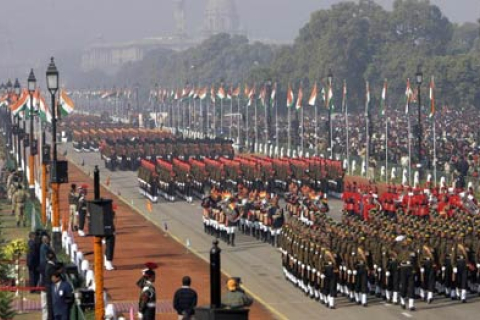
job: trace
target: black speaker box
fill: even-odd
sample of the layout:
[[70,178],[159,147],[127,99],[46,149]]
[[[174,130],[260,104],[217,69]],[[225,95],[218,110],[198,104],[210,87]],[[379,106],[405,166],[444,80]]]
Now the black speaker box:
[[51,160],[51,146],[48,144],[44,144],[42,148],[42,163],[45,164],[49,164]]
[[113,218],[112,199],[101,199],[99,200],[88,201],[88,212],[90,213],[89,226],[89,234],[93,236],[104,237],[113,235],[114,226],[113,225]]
[[68,183],[68,162],[66,161],[56,160],[58,161],[53,161],[51,167],[51,182],[53,183],[57,183],[61,184]]
[[88,310],[93,310],[95,307],[95,294],[94,290],[89,289],[85,288],[86,289],[81,289],[79,290],[80,296],[80,306],[83,311]]

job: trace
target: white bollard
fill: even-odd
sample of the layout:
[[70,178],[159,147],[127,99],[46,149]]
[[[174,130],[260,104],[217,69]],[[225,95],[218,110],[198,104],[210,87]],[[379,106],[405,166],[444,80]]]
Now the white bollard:
[[78,248],[77,243],[76,245],[75,243],[71,245],[70,257],[72,261],[75,261],[76,254],[78,250]]
[[88,270],[86,274],[85,281],[85,283],[86,287],[90,289],[95,290],[95,279],[93,270]]
[[386,177],[386,170],[385,166],[382,165],[381,168],[381,177]]
[[76,257],[76,261],[73,262],[78,266],[76,267],[79,267],[84,259],[84,256],[82,252],[80,251],[78,251]]
[[292,155],[292,150],[291,149],[287,149],[287,156],[289,159]]
[[298,152],[298,156],[299,158],[303,158],[303,154],[304,155],[302,150],[299,150]]
[[352,174],[354,175],[357,169],[357,164],[356,160],[352,160]]
[[427,177],[427,182],[431,183],[432,179],[432,175],[430,174],[428,174]]
[[403,170],[402,177],[402,184],[403,186],[407,186],[408,184],[408,171],[405,167]]
[[280,149],[280,156],[279,154],[280,158],[283,158],[285,154],[285,151],[283,147],[281,148]]
[[348,169],[348,161],[349,160],[345,159],[344,158],[342,166],[344,170],[348,171],[349,167]]
[[419,187],[420,180],[419,179],[419,173],[420,172],[416,171],[414,173],[414,187],[417,188]]
[[293,158],[297,158],[297,154],[296,150],[293,150],[292,157]]
[[366,174],[366,167],[365,160],[362,161],[361,172],[361,176],[365,176]]
[[80,270],[83,276],[85,277],[88,270],[90,270],[89,261],[85,259],[81,262],[80,269]]
[[274,151],[276,148],[275,149],[273,145],[270,145],[270,148],[269,157],[272,158],[274,157],[274,153],[276,153]]
[[306,152],[305,155],[306,158],[310,158],[310,156],[308,152]]
[[112,320],[116,320],[116,315],[115,308],[113,304],[107,304],[105,310],[105,319]]
[[67,231],[63,231],[62,234],[62,248],[66,248],[67,244],[67,241],[68,235]]
[[397,179],[396,178],[396,168],[394,167],[392,167],[391,172],[391,180]]
[[440,179],[440,184],[441,188],[447,187],[446,186],[446,179],[443,175]]

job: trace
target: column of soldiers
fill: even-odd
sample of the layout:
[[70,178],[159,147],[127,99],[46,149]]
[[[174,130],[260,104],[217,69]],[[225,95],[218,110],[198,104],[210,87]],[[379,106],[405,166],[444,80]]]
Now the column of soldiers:
[[[324,303],[327,307],[334,308],[337,294],[343,295],[352,302],[366,307],[372,295],[415,311],[415,299],[421,299],[428,303],[441,296],[466,302],[468,291],[480,294],[480,215],[459,203],[453,208],[429,198],[429,211],[424,215],[419,215],[413,208],[415,201],[418,209],[424,204],[420,193],[407,190],[406,194],[398,194],[389,187],[388,194],[377,197],[376,190],[359,190],[348,189],[341,222],[336,222],[317,206],[308,205],[311,201],[292,187],[290,196],[287,200],[288,223],[283,227],[281,241],[282,261],[284,276],[307,295]],[[466,201],[476,202],[472,194],[458,195]],[[360,204],[356,200],[352,193],[360,193]],[[456,198],[455,190],[446,197]],[[409,198],[405,208],[403,200],[405,196]],[[387,205],[394,198],[394,208]],[[365,207],[369,202],[368,213],[364,214]]]
[[274,246],[278,246],[278,240],[284,220],[283,210],[280,206],[278,196],[273,195],[264,190],[254,189],[250,190],[239,183],[236,194],[228,191],[221,191],[214,186],[211,192],[202,200],[204,231],[207,233],[215,236],[223,240],[229,245],[235,246],[235,239],[237,230],[241,230],[242,234],[248,235]]

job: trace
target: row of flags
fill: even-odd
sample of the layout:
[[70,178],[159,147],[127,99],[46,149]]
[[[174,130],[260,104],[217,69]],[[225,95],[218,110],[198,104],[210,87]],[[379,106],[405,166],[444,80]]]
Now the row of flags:
[[[41,120],[50,123],[52,119],[52,115],[51,111],[47,105],[44,97],[38,89],[31,95],[27,89],[23,89],[18,97],[14,94],[6,95],[0,97],[0,106],[10,108],[13,116],[18,117],[22,119],[30,116],[31,105],[35,113],[39,116]],[[75,107],[74,102],[63,88],[60,92],[58,100],[58,117],[67,116],[73,112]]]
[[[224,84],[217,88],[213,85],[211,86],[197,87],[188,85],[183,88],[171,89],[162,88],[152,89],[149,95],[149,101],[155,101],[163,103],[169,100],[177,101],[181,101],[189,99],[195,99],[204,100],[210,97],[211,102],[215,103],[218,99],[222,101],[240,97],[242,91],[241,85],[225,87]],[[277,84],[272,85],[270,97],[267,97],[267,89],[265,85],[258,88],[255,84],[251,86],[245,84],[243,92],[244,97],[248,100],[248,106],[252,105],[256,97],[264,107],[268,98],[272,107],[276,104]],[[308,106],[315,106],[319,99],[319,94],[325,108],[331,112],[335,110],[333,89],[331,85],[323,86],[319,93],[319,86],[316,81],[306,102]],[[132,96],[132,89],[115,89],[108,90],[76,91],[72,92],[73,96],[81,96],[86,94],[90,96],[106,99],[124,97],[128,99]],[[286,104],[288,108],[294,108],[299,111],[304,105],[304,88],[300,86],[296,95],[293,90],[292,85],[288,83]],[[405,113],[409,113],[409,105],[417,100],[417,95],[411,87],[410,81],[408,78],[405,91],[406,99]],[[388,83],[386,79],[382,88],[380,107],[380,114],[385,115],[387,108]],[[435,113],[435,101],[434,94],[435,86],[434,79],[432,76],[430,84],[430,112],[429,116],[433,117]],[[343,114],[347,109],[347,84],[345,80],[343,84],[341,110]],[[368,81],[366,84],[366,99],[365,113],[369,112],[371,102],[370,89]]]

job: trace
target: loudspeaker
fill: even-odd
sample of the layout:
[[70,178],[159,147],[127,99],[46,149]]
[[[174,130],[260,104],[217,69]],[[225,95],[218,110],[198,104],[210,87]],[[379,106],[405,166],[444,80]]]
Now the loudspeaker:
[[42,163],[45,164],[49,164],[51,160],[51,146],[48,144],[46,144],[42,146]]
[[89,226],[89,234],[93,236],[104,237],[113,235],[114,228],[113,223],[113,218],[112,199],[100,199],[98,200],[88,201],[88,212],[90,213]]
[[51,168],[51,182],[53,183],[57,183],[61,184],[68,183],[68,162],[66,161],[62,161],[56,160],[58,161],[52,161]]
[[33,138],[32,143],[30,147],[30,154],[34,156],[36,156],[38,153],[38,148],[37,139],[34,139]]
[[86,289],[81,289],[79,290],[80,296],[80,306],[83,311],[88,310],[93,310],[95,307],[95,294],[94,290],[88,289],[84,288]]

